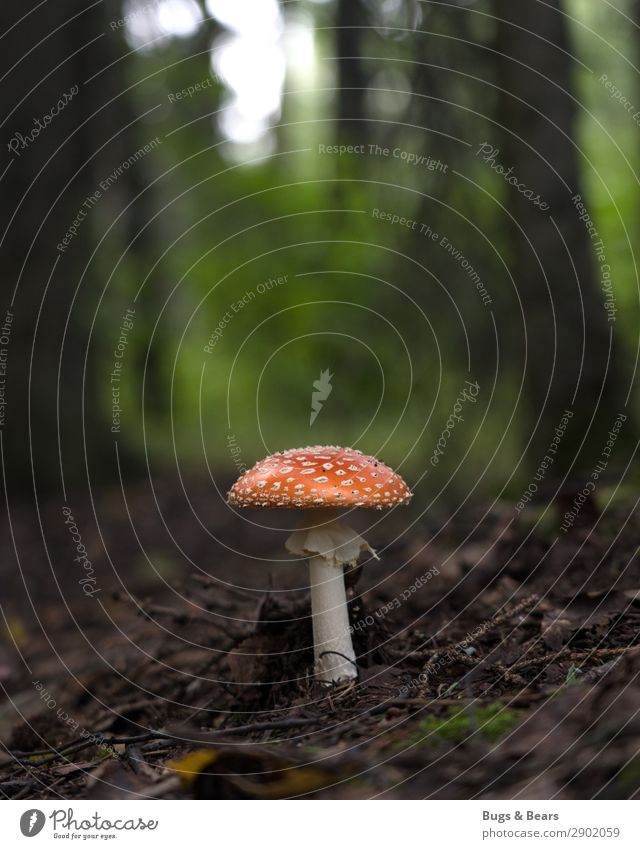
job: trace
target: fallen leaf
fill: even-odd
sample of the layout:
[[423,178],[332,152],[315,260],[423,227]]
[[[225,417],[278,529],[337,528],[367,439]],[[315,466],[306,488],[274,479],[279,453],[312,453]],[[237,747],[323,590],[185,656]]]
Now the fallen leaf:
[[337,771],[297,763],[274,754],[255,750],[239,752],[237,748],[214,748],[196,750],[181,758],[168,762],[165,766],[179,774],[185,786],[190,788],[196,799],[282,799],[315,792],[345,777]]

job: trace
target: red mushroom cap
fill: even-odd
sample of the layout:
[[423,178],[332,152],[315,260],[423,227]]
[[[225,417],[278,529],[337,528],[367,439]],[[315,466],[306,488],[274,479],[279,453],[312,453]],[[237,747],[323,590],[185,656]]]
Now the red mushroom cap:
[[405,481],[389,467],[375,458],[354,449],[335,446],[313,446],[276,453],[259,462],[237,480],[228,494],[228,503],[238,507],[301,508],[367,507],[379,509],[408,503],[412,495]]

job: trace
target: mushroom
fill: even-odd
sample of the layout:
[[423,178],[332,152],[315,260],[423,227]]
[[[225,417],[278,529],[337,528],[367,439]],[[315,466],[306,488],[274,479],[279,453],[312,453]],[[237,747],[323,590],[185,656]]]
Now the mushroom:
[[315,677],[328,685],[357,677],[357,668],[350,630],[343,567],[355,564],[362,551],[378,557],[365,540],[338,518],[339,508],[360,507],[380,509],[408,503],[413,495],[402,478],[382,462],[355,449],[335,446],[313,446],[276,453],[258,463],[238,479],[228,494],[228,503],[236,507],[295,508],[304,510],[302,526],[286,540],[286,547],[292,553],[309,559],[312,618],[315,658]]

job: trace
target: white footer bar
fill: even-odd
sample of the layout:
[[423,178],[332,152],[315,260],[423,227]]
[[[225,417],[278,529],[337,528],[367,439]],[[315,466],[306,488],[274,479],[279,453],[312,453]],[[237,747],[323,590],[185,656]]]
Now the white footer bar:
[[119,848],[151,846],[178,849],[205,846],[276,846],[280,849],[325,849],[337,840],[339,846],[357,845],[369,849],[393,849],[408,842],[417,847],[455,846],[470,849],[477,847],[547,847],[560,846],[622,849],[639,847],[640,802],[628,801],[503,802],[471,801],[194,801],[76,801],[72,802],[6,801],[0,804],[0,843],[12,849],[22,846],[43,847],[73,845],[112,845]]

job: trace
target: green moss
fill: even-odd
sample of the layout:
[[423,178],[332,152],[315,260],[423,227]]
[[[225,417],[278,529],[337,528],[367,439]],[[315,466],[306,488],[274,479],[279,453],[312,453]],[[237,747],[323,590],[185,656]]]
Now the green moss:
[[42,755],[41,754],[28,756],[27,761],[40,762],[46,760],[51,759],[55,757],[55,752],[52,752]]
[[110,746],[104,745],[98,747],[98,757],[102,760],[106,760],[112,758],[116,758],[117,756],[116,751]]
[[620,772],[617,783],[625,796],[629,796],[637,791],[640,786],[640,757],[634,756],[629,762]]
[[583,674],[583,670],[579,667],[572,663],[567,673],[565,681],[565,685],[569,686],[576,685],[580,683],[579,676]]
[[[476,732],[479,736],[494,743],[512,728],[520,718],[520,713],[507,708],[499,702],[481,705],[474,710],[468,707],[453,708],[444,715],[431,716],[421,721],[418,726],[419,730],[409,737],[409,745],[422,744],[427,745],[441,741],[456,743],[462,742]],[[404,746],[407,741],[402,741]]]

